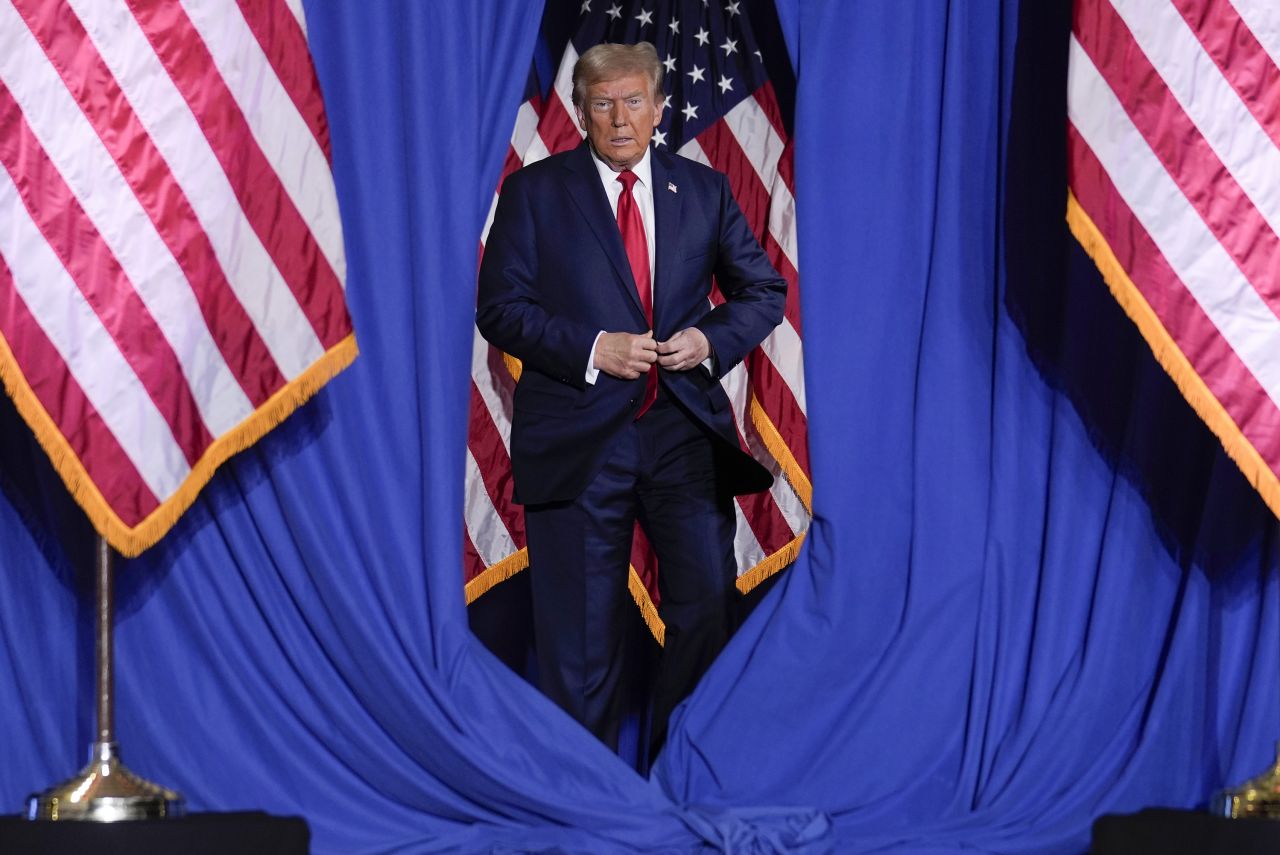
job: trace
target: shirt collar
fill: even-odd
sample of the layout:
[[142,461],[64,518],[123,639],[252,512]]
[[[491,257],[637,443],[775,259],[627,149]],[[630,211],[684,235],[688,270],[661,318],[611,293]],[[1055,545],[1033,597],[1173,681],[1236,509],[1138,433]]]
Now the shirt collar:
[[[641,158],[630,170],[636,174],[639,183],[652,190],[651,146],[645,148],[645,151]],[[603,183],[608,187],[611,182],[616,183],[618,174],[596,154],[593,148],[589,147],[593,162],[597,169]]]

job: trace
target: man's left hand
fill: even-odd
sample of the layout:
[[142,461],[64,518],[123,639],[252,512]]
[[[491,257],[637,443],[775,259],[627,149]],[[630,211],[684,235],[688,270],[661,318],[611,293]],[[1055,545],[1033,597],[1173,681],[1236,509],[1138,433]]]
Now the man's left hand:
[[694,327],[690,327],[678,332],[665,342],[658,342],[658,364],[664,368],[674,371],[684,371],[697,367],[710,356],[710,344],[702,331]]

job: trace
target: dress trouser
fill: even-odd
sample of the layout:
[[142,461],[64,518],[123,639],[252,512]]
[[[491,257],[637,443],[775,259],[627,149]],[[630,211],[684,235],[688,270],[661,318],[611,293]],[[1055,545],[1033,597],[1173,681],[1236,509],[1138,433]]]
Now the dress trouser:
[[736,568],[733,550],[735,527],[732,497],[719,480],[716,442],[662,389],[650,410],[624,430],[601,471],[575,501],[525,507],[538,663],[542,690],[601,740],[616,749],[623,704],[626,609],[634,608],[628,590],[628,572],[634,521],[638,519],[658,557],[660,613],[667,630],[652,702],[649,743],[654,751],[664,741],[669,713],[694,687],[733,631]]

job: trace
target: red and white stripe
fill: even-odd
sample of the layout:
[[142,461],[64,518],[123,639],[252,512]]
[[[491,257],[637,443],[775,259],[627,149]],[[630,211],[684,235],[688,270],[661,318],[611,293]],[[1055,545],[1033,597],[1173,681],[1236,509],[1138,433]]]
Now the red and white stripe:
[[1274,497],[1280,454],[1280,8],[1268,0],[1077,0],[1071,43],[1068,100],[1069,181],[1072,194],[1160,325],[1156,334],[1179,352],[1226,418],[1208,420],[1239,462],[1253,456],[1236,445],[1241,438],[1268,470],[1253,473],[1264,495]]
[[[679,153],[729,174],[733,191],[758,238],[789,285],[785,320],[747,360],[721,380],[731,402],[740,435],[755,456],[778,476],[769,493],[740,497],[735,507],[738,522],[735,546],[740,577],[746,577],[803,536],[811,519],[803,359],[798,292],[798,266],[791,154],[771,87],[765,86],[734,108],[707,131],[682,147]],[[524,547],[523,525],[510,502],[509,436],[514,379],[501,357],[476,332],[472,364],[473,399],[466,487],[467,554],[464,569],[469,601],[492,585],[484,573],[498,566],[509,574],[512,555]],[[523,165],[577,145],[584,135],[573,118],[571,76],[577,53],[569,44],[545,105],[527,102],[520,107],[502,177]],[[656,603],[654,560],[643,538],[638,536],[632,559]],[[769,452],[756,419],[778,434],[787,449],[785,464]],[[492,222],[491,208],[482,243]],[[753,400],[759,415],[753,419]]]
[[0,0],[0,319],[6,384],[51,453],[70,448],[77,461],[61,472],[69,481],[86,476],[92,485],[78,490],[96,524],[109,517],[114,531],[133,532],[175,500],[187,502],[234,442],[244,440],[260,411],[340,344],[354,352],[344,294],[345,258],[329,155],[328,131],[298,3],[203,0],[158,4],[135,0]]

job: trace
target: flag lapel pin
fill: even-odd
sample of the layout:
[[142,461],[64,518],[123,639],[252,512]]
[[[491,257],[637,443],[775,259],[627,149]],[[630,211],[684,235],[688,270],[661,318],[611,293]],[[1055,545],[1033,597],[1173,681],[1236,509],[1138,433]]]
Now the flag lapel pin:
[[669,191],[673,193],[677,193],[677,186],[672,182],[668,182],[667,186]]

